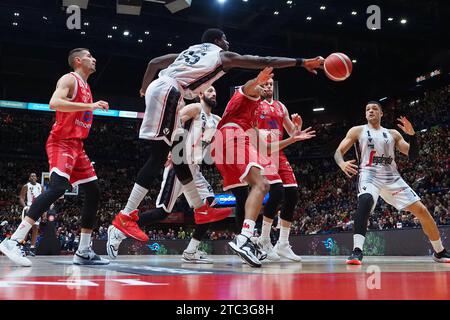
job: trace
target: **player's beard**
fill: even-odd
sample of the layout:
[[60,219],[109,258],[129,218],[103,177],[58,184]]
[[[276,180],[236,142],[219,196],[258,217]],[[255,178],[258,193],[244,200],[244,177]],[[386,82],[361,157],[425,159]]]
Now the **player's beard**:
[[217,105],[217,101],[215,101],[206,97],[205,95],[203,98],[203,100],[207,106],[213,110]]

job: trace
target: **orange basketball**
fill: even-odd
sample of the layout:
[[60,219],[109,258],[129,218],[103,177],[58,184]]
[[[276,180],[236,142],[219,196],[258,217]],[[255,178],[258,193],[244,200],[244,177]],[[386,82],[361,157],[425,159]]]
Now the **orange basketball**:
[[351,75],[352,71],[352,63],[349,57],[342,53],[332,53],[325,59],[324,66],[324,71],[328,78],[334,81],[342,81],[346,79]]

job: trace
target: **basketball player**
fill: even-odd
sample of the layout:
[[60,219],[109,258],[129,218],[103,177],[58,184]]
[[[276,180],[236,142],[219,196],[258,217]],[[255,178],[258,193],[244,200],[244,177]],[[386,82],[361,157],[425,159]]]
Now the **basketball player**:
[[[195,184],[203,201],[207,201],[209,205],[213,206],[215,202],[214,193],[210,185],[201,173],[199,164],[202,162],[216,130],[218,124],[221,118],[211,112],[216,107],[216,92],[215,87],[211,86],[204,91],[200,93],[200,103],[196,103],[185,106],[181,111],[179,115],[182,127],[187,131],[187,145],[192,149],[186,150],[188,158],[193,157],[194,163],[189,165],[192,174],[194,178]],[[156,208],[139,214],[138,226],[141,228],[145,226],[165,219],[172,210],[178,197],[183,193],[181,182],[176,177],[171,159],[166,164],[163,175],[163,179],[157,200]],[[195,215],[197,225],[193,235],[187,248],[183,253],[182,257],[183,261],[190,263],[200,263],[204,264],[213,263],[212,259],[208,259],[204,253],[198,250],[201,240],[206,233],[208,228],[208,224],[204,224],[201,219],[206,215]],[[107,251],[109,256],[113,259],[117,257],[119,245],[127,236],[113,224],[108,229],[108,236]],[[231,207],[223,210],[224,215],[217,218],[224,219],[232,213]],[[208,218],[206,222],[210,222]]]
[[[269,198],[264,207],[264,215],[261,234],[257,242],[261,249],[267,253],[267,260],[276,261],[280,260],[280,256],[295,261],[301,261],[301,257],[295,254],[292,250],[288,240],[295,207],[298,201],[297,181],[293,171],[282,149],[295,142],[295,133],[301,129],[302,121],[301,117],[297,114],[292,114],[293,122],[290,117],[287,108],[279,101],[273,99],[273,79],[269,79],[266,83],[262,85],[264,90],[261,96],[263,100],[257,109],[255,115],[255,123],[259,131],[263,133],[269,141],[280,143],[280,150],[270,156],[274,163],[281,181],[276,179],[271,175],[265,175],[270,185]],[[271,242],[270,233],[274,218],[283,199],[284,199],[283,205],[279,219],[281,218],[281,222],[280,237],[274,249]],[[284,133],[283,127],[291,138],[282,141]],[[311,137],[314,137],[313,132]]]
[[[207,29],[203,35],[201,44],[194,45],[179,54],[171,54],[153,59],[149,64],[145,73],[140,91],[141,96],[145,96],[146,108],[143,121],[140,130],[139,138],[150,140],[150,157],[139,173],[135,184],[124,209],[119,212],[115,219],[115,226],[120,226],[120,230],[128,236],[141,241],[148,241],[148,236],[137,226],[138,214],[137,208],[158,176],[170,150],[178,144],[184,144],[183,140],[174,142],[174,134],[179,110],[184,106],[184,98],[192,100],[228,71],[233,68],[261,69],[267,66],[277,68],[302,67],[317,75],[316,69],[322,69],[324,60],[321,56],[313,59],[269,57],[242,55],[228,51],[229,44],[223,31],[219,29]],[[208,216],[209,222],[217,221],[222,214],[221,209],[211,208],[209,204],[203,202],[196,187],[188,164],[177,162],[174,166],[175,174],[183,186],[185,196],[194,208],[194,215],[204,214]],[[152,81],[160,68],[159,79]]]
[[84,193],[84,203],[81,213],[81,231],[79,247],[73,258],[73,264],[108,264],[109,261],[98,256],[91,248],[91,235],[94,224],[100,196],[100,192],[96,174],[91,162],[84,151],[83,140],[87,138],[92,124],[94,109],[108,110],[109,106],[107,102],[101,101],[93,103],[91,91],[87,81],[90,75],[96,71],[96,60],[86,48],[78,48],[70,51],[68,58],[69,65],[74,71],[63,76],[59,79],[55,90],[50,101],[50,108],[56,111],[56,119],[47,141],[46,148],[50,170],[50,181],[48,189],[35,199],[21,223],[10,239],[5,239],[0,245],[0,251],[13,261],[22,266],[31,266],[31,261],[22,255],[20,251],[20,244],[26,237],[33,224],[48,210],[51,204],[61,197],[70,186],[78,185]]
[[[22,213],[22,220],[23,220],[31,205],[37,197],[41,194],[42,190],[42,186],[37,181],[37,177],[36,173],[31,173],[29,176],[29,182],[24,185],[21,189],[19,196],[19,200],[20,204],[23,208]],[[35,246],[38,234],[39,228],[40,218],[32,225],[32,231],[31,244],[29,252],[30,255],[33,256],[35,255]]]
[[[264,89],[260,86],[273,77],[272,68],[269,67],[260,72],[256,78],[249,81],[237,90],[226,107],[223,117],[218,126],[218,131],[215,136],[213,148],[213,156],[216,166],[224,179],[223,186],[224,191],[230,190],[236,196],[236,217],[245,212],[245,220],[243,221],[241,233],[234,238],[229,244],[230,248],[252,267],[261,267],[258,250],[249,238],[253,236],[256,219],[259,214],[264,197],[269,190],[268,180],[262,174],[264,166],[267,161],[251,142],[252,135],[256,132],[253,128],[253,116],[260,103],[260,97]],[[277,152],[278,142],[272,142],[266,146],[270,152]],[[277,172],[271,169],[270,173],[274,180],[282,181]],[[308,132],[299,132],[296,138],[298,141],[308,136]],[[249,194],[247,185],[252,186]],[[262,253],[261,259],[266,254]]]
[[419,149],[415,132],[411,123],[404,117],[398,118],[398,127],[409,136],[409,143],[407,143],[399,132],[393,129],[387,129],[381,126],[381,119],[383,115],[381,104],[372,100],[366,106],[366,114],[367,124],[353,127],[349,130],[346,136],[337,149],[334,157],[341,170],[350,178],[358,173],[358,167],[355,160],[344,161],[343,157],[353,144],[358,142],[361,155],[361,160],[359,165],[358,196],[358,206],[354,222],[354,248],[352,254],[347,260],[347,264],[361,265],[363,257],[363,248],[369,215],[375,207],[379,196],[398,210],[410,211],[419,219],[423,227],[424,232],[428,237],[434,250],[433,259],[437,262],[450,262],[450,255],[443,247],[438,228],[433,218],[418,196],[400,176],[395,161],[395,149],[408,156],[411,160],[415,160],[419,154]]

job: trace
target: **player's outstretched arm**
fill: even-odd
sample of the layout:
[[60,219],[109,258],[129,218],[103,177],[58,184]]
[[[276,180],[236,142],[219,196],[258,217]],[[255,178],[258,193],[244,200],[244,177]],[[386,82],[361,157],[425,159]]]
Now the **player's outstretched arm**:
[[399,122],[398,127],[409,136],[410,143],[406,142],[401,134],[396,130],[392,129],[391,134],[393,135],[396,142],[396,147],[400,152],[409,157],[410,160],[415,160],[419,155],[419,151],[416,134],[410,121],[406,117],[402,116],[397,119]]
[[159,70],[167,68],[169,66],[175,61],[179,54],[168,54],[163,56],[157,57],[151,60],[148,64],[146,71],[144,75],[140,92],[141,97],[145,96],[145,92],[147,88],[154,79],[156,74]]
[[355,164],[356,160],[344,161],[343,157],[357,140],[361,132],[362,128],[360,125],[356,127],[352,127],[348,132],[345,138],[341,142],[338,147],[334,155],[334,158],[337,164],[346,175],[350,178],[354,175],[358,174],[358,166]]
[[317,74],[316,69],[323,69],[324,58],[320,56],[311,59],[276,57],[264,57],[249,55],[241,55],[234,52],[226,51],[221,51],[220,55],[224,70],[227,71],[233,68],[256,69],[261,69],[265,67],[279,68],[298,67],[303,67],[312,73]]
[[290,145],[295,143],[301,141],[307,140],[316,137],[315,133],[317,133],[310,127],[308,127],[308,128],[302,131],[300,130],[292,132],[294,133],[290,137],[283,140],[279,142],[272,142],[270,145],[270,153],[271,153],[282,150]]
[[263,84],[273,77],[274,74],[272,73],[273,69],[272,67],[267,67],[259,73],[257,77],[253,79],[248,81],[242,88],[243,93],[248,96],[255,98],[259,98],[261,94],[263,89],[261,86]]
[[57,110],[61,112],[92,111],[96,109],[108,110],[109,106],[107,102],[103,101],[99,101],[94,103],[87,103],[73,102],[69,100],[69,93],[74,92],[76,81],[74,77],[69,74],[67,74],[62,77],[58,80],[57,86],[53,94],[49,103],[52,110]]

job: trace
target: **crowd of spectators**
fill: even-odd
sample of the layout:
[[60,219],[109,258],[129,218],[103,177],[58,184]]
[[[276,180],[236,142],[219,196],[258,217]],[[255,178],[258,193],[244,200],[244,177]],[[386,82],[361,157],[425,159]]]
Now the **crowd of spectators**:
[[[286,153],[290,159],[299,184],[299,201],[295,212],[292,234],[311,234],[350,231],[353,227],[353,215],[356,209],[356,180],[348,179],[337,167],[329,151],[334,149],[349,127],[344,124],[316,124],[317,138],[304,145],[300,143],[287,149]],[[419,99],[404,101],[398,100],[393,108],[397,114],[407,114],[417,129],[426,129],[418,133],[421,157],[413,162],[398,154],[396,161],[402,176],[417,192],[433,216],[438,225],[450,225],[449,202],[449,146],[448,108],[450,104],[450,85],[427,93]],[[22,209],[18,203],[18,194],[21,187],[26,182],[31,171],[39,174],[48,170],[45,154],[45,142],[53,122],[53,113],[44,113],[0,110],[1,161],[0,166],[0,239],[11,234],[20,222]],[[138,171],[147,158],[147,149],[144,143],[136,139],[140,121],[96,118],[90,137],[86,142],[87,153],[94,162],[102,191],[101,202],[94,237],[100,239],[106,239],[106,230],[114,214],[124,207]],[[79,210],[82,198],[66,196],[58,205],[58,213],[56,217],[57,235],[64,250],[73,251],[79,241]],[[368,227],[373,230],[420,228],[420,222],[408,212],[400,212],[380,200],[369,220]],[[159,224],[146,230],[151,240],[172,239],[189,239],[192,235],[193,226],[184,227]],[[215,167],[204,165],[202,171],[216,193],[222,193],[222,178]],[[154,207],[159,188],[159,181],[155,182],[139,209],[146,210]],[[228,230],[208,230],[207,239],[231,239],[234,235],[234,225],[231,221]],[[190,211],[182,197],[177,204],[175,210]],[[347,156],[348,160],[353,157],[352,151]]]

